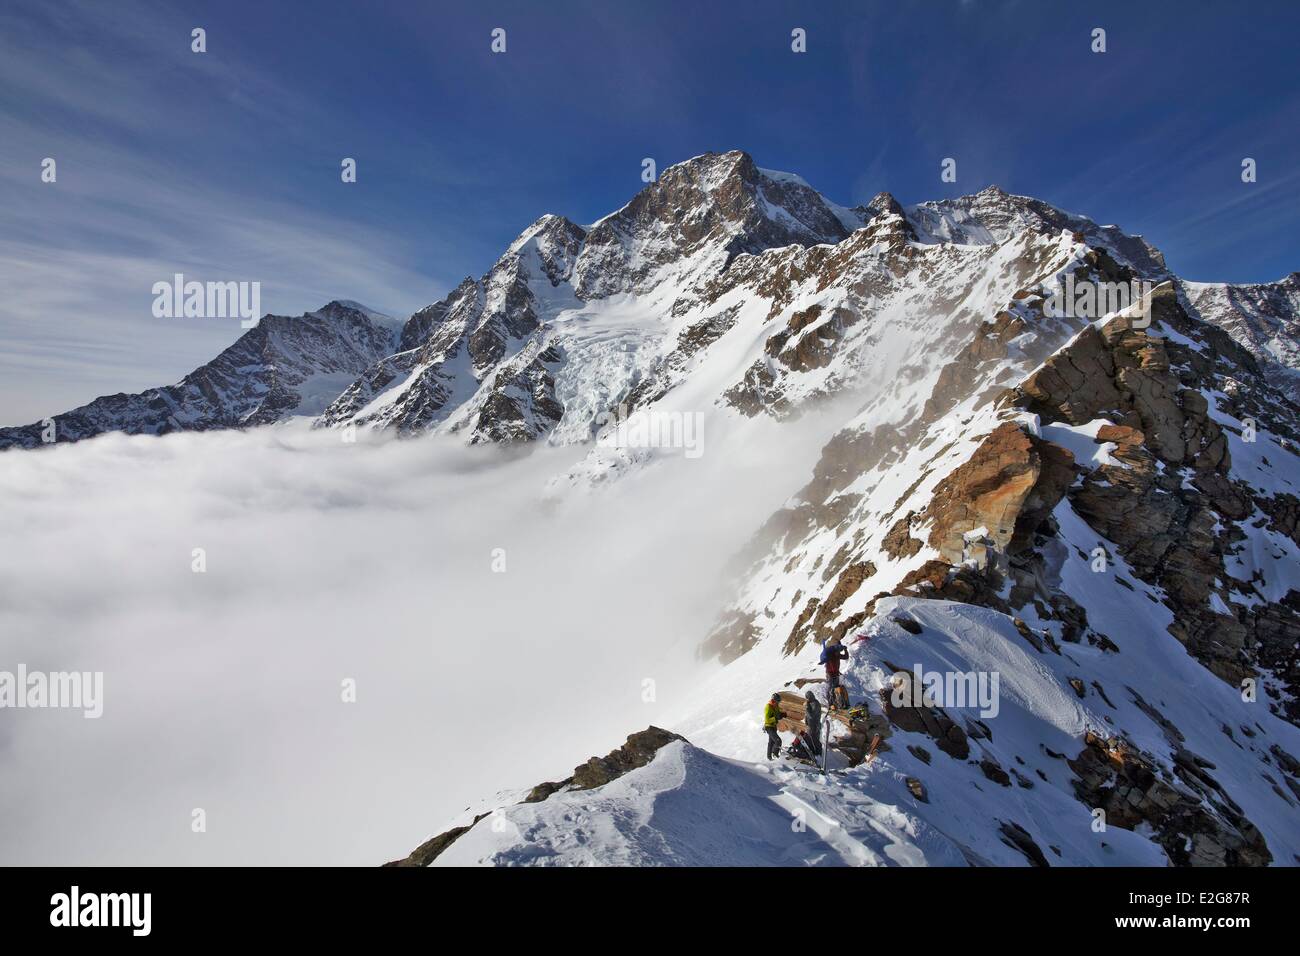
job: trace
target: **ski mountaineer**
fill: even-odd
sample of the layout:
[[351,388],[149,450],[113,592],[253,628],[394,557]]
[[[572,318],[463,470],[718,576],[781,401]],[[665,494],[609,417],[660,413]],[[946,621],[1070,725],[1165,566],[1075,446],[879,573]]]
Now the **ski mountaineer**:
[[770,760],[780,756],[781,746],[781,740],[777,730],[777,725],[782,715],[780,705],[780,693],[774,693],[764,709],[764,721],[763,726],[768,738],[767,759]]
[[820,756],[821,750],[820,738],[821,734],[822,710],[820,702],[810,689],[805,695],[805,722],[812,746],[814,756]]
[[836,692],[840,686],[840,662],[848,659],[848,650],[840,643],[832,644],[828,641],[823,643],[819,663],[825,666],[828,706],[834,709],[836,705]]

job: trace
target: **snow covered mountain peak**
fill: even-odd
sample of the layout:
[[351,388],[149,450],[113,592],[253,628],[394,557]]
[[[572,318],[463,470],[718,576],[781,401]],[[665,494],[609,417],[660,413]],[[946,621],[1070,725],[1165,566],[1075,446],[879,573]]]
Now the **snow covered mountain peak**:
[[336,299],[311,314],[334,320],[349,321],[354,314],[359,314],[374,325],[398,331],[405,325],[405,321],[397,317],[376,310],[354,300],[346,299]]
[[680,281],[682,271],[721,270],[737,255],[793,244],[804,245],[841,241],[850,231],[831,204],[796,175],[762,172],[747,152],[707,153],[666,169],[623,208],[592,225],[575,271],[577,293],[583,300],[620,293],[646,293],[670,276]]
[[181,430],[247,427],[273,423],[291,416],[318,416],[362,370],[398,347],[398,322],[357,304],[338,300],[297,317],[268,314],[213,360],[196,369],[175,384],[138,393],[105,396],[53,418],[53,432],[43,423],[0,429],[0,448],[40,448],[52,432],[54,443],[82,440],[109,431],[159,435]]
[[701,289],[729,267],[734,258],[789,246],[800,247],[841,242],[863,222],[856,214],[833,205],[796,176],[760,170],[747,153],[706,154],[670,167],[618,211],[585,228],[562,216],[544,215],[523,231],[482,279],[467,280],[442,302],[416,313],[403,331],[401,352],[380,362],[342,395],[320,419],[324,426],[352,422],[406,432],[435,428],[467,433],[471,441],[587,440],[597,415],[617,405],[671,359],[675,337],[686,334],[687,319],[701,304]]
[[1104,248],[1118,261],[1148,279],[1167,278],[1169,273],[1162,254],[1139,236],[1130,236],[1114,225],[1101,226],[1085,216],[1065,212],[1037,199],[1010,194],[997,185],[991,185],[976,193],[952,199],[923,202],[907,208],[908,217],[922,241],[964,244],[986,244],[1000,242],[1027,230],[1050,233],[1067,231],[1096,247]]

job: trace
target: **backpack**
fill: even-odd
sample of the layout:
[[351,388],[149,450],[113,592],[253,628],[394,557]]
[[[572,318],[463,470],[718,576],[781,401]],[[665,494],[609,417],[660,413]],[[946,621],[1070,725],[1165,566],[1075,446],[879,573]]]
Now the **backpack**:
[[804,741],[802,736],[796,736],[787,749],[787,755],[794,759],[807,760],[811,761],[813,757],[811,750]]

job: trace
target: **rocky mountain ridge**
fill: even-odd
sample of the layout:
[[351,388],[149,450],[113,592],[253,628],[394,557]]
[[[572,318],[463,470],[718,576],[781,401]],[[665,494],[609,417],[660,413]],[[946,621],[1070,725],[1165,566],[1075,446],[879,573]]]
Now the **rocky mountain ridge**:
[[[272,424],[291,416],[319,414],[356,375],[396,347],[399,335],[392,321],[351,302],[333,301],[320,309],[295,318],[269,314],[214,359],[195,370],[174,385],[150,389],[140,393],[105,396],[69,412],[52,416],[54,443],[77,441],[110,431],[152,435]],[[51,430],[43,422],[20,427],[0,428],[0,448],[41,448]]]

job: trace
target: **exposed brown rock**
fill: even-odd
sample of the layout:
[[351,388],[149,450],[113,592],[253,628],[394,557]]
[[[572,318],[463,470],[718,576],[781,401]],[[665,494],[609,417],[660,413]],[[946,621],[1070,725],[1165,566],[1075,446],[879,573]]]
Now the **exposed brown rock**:
[[1031,436],[1013,422],[1001,424],[985,439],[968,460],[939,483],[925,514],[932,524],[928,543],[951,564],[960,564],[967,556],[967,534],[981,527],[987,529],[987,537],[998,552],[1012,552],[1025,548],[1028,538],[1059,501],[1074,478],[1073,457],[1067,450]]
[[955,759],[964,760],[969,756],[970,748],[966,733],[941,708],[928,706],[924,703],[923,688],[916,683],[914,675],[889,664],[895,672],[895,687],[881,689],[880,697],[885,716],[894,725],[904,731],[926,734],[934,739],[939,749]]
[[1091,326],[1087,326],[1070,345],[1050,358],[1019,387],[1029,409],[1043,415],[1046,420],[1062,420],[1072,424],[1084,424],[1099,416],[1101,410],[1119,407],[1122,400],[1114,381],[1115,371],[1114,359],[1101,333]]
[[685,741],[684,737],[651,725],[646,730],[629,735],[624,745],[611,752],[603,758],[592,757],[584,764],[575,769],[572,779],[572,789],[583,790],[601,786],[632,770],[648,764],[662,747],[674,741]]
[[[1104,537],[1114,542],[1139,579],[1164,589],[1175,620],[1169,629],[1209,670],[1234,685],[1266,666],[1290,689],[1300,680],[1300,663],[1294,651],[1298,626],[1287,609],[1276,604],[1233,608],[1234,590],[1250,591],[1226,571],[1224,558],[1246,534],[1235,524],[1249,519],[1257,507],[1269,515],[1271,528],[1299,542],[1300,498],[1255,494],[1245,482],[1233,478],[1227,436],[1210,414],[1202,388],[1227,395],[1232,415],[1278,414],[1271,418],[1284,433],[1296,417],[1283,398],[1274,397],[1272,409],[1224,370],[1256,375],[1252,359],[1215,329],[1197,327],[1195,331],[1214,347],[1200,350],[1114,320],[1100,331],[1089,327],[1020,386],[1020,405],[1049,419],[1081,424],[1103,416],[1113,422],[1097,431],[1097,441],[1116,443],[1110,456],[1118,462],[1093,469],[1069,493],[1074,510]],[[1152,296],[1154,318],[1186,333],[1192,327],[1176,298],[1165,291]],[[1289,720],[1300,721],[1300,705],[1278,708]],[[1297,695],[1287,692],[1278,696],[1293,704]],[[1026,596],[1022,591],[1012,596],[1015,607]]]
[[435,836],[412,851],[407,857],[383,864],[386,867],[427,867],[457,839],[490,814],[484,813],[476,816],[471,824],[451,829]]
[[915,516],[915,512],[910,512],[905,516],[898,519],[891,527],[882,541],[882,549],[896,560],[915,556],[923,546],[923,542],[918,539],[912,537],[910,533],[911,523]]
[[896,596],[906,596],[955,601],[989,607],[1005,612],[1011,610],[998,594],[1001,580],[996,570],[991,567],[976,569],[964,566],[955,568],[941,560],[931,560],[906,575],[891,593]]

